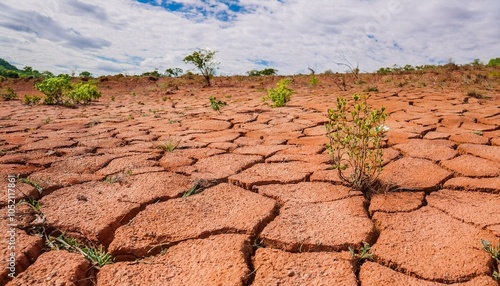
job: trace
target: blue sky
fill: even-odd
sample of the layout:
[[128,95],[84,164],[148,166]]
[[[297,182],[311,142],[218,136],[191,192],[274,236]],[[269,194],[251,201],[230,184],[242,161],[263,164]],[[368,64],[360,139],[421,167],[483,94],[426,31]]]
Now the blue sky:
[[347,67],[336,64],[346,59],[359,66],[362,71],[373,71],[381,67],[410,64],[444,63],[451,59],[460,64],[468,63],[477,58],[486,61],[500,56],[500,0],[461,1],[457,0],[277,0],[94,0],[1,0],[0,5],[0,56],[19,67],[30,66],[41,71],[46,70],[58,73],[89,71],[95,75],[123,73],[138,74],[157,69],[161,72],[168,68],[193,69],[182,61],[185,56],[200,48],[206,48],[217,51],[216,58],[221,64],[217,74],[228,75],[243,74],[252,69],[276,68],[280,74],[308,73],[310,67],[320,73],[328,69],[343,72]]

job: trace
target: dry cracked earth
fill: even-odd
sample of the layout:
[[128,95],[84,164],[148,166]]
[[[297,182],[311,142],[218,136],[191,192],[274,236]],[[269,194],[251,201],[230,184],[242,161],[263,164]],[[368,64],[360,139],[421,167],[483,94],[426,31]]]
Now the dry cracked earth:
[[[261,102],[262,91],[253,87],[223,86],[202,89],[185,86],[165,93],[147,89],[155,83],[124,83],[124,78],[115,88],[113,81],[101,85],[104,96],[97,102],[74,109],[54,106],[27,106],[18,101],[1,102],[0,133],[0,176],[19,175],[16,185],[16,199],[35,197],[41,205],[39,213],[25,203],[16,207],[16,279],[8,278],[8,238],[7,195],[0,197],[2,235],[0,284],[15,285],[371,285],[498,285],[491,277],[495,262],[481,247],[481,238],[497,243],[500,238],[500,96],[484,99],[468,98],[461,92],[428,88],[408,90],[387,87],[372,95],[369,101],[375,107],[385,106],[389,114],[384,149],[384,167],[379,179],[387,188],[367,199],[361,193],[344,186],[331,166],[325,143],[326,111],[340,94],[334,86],[308,87],[294,86],[296,93],[286,107],[272,109]],[[102,246],[115,257],[115,263],[96,269],[79,253],[48,249],[39,230],[64,232],[66,236]],[[364,241],[372,246],[373,260],[358,261],[349,254],[349,247],[359,249]],[[228,102],[220,114],[210,109],[208,99],[211,94]],[[206,188],[186,198],[182,195],[196,184]],[[158,148],[166,142],[179,143],[171,153]]]

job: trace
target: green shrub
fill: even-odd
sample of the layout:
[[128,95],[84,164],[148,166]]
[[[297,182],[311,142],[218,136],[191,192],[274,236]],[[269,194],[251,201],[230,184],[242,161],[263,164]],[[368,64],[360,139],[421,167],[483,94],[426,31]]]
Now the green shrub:
[[267,69],[259,70],[253,70],[247,71],[247,74],[250,76],[262,76],[275,75],[277,74],[277,70],[273,68],[265,68]]
[[34,105],[38,104],[38,102],[42,99],[38,96],[34,95],[33,96],[29,95],[25,95],[23,99],[23,103],[27,105]]
[[293,92],[294,91],[287,86],[291,83],[290,79],[282,79],[276,84],[276,88],[271,89],[267,91],[267,96],[263,97],[261,101],[265,102],[270,99],[273,103],[272,107],[281,107],[285,106],[288,101],[290,101]]
[[218,112],[219,114],[221,108],[227,105],[227,103],[223,101],[217,100],[217,98],[213,96],[210,96],[209,101],[210,99],[210,105],[213,110]]
[[348,106],[348,99],[341,97],[337,98],[337,103],[336,108],[328,109],[328,123],[326,124],[327,136],[330,142],[327,146],[330,152],[331,158],[333,163],[332,168],[338,170],[338,174],[341,179],[356,189],[366,192],[375,181],[382,169],[382,159],[383,151],[381,148],[381,140],[386,128],[384,124],[387,116],[384,106],[379,110],[368,107],[366,95],[362,95],[354,94]]
[[169,68],[165,70],[165,75],[169,77],[178,77],[182,75],[183,74],[183,70],[180,68]]
[[91,75],[93,74],[87,71],[84,71],[80,73],[79,76],[80,77],[86,79],[92,78],[93,76]]
[[494,58],[496,59],[492,59],[488,62],[488,66],[497,67],[495,66],[500,66],[500,58]]
[[7,87],[2,93],[1,95],[3,99],[3,100],[7,101],[9,100],[13,100],[17,98],[17,94],[15,92],[11,87]]
[[311,74],[309,78],[309,79],[308,83],[310,87],[315,87],[319,82],[318,78],[314,75],[316,74]]
[[500,275],[498,271],[498,268],[500,264],[500,240],[497,245],[496,249],[492,246],[491,242],[487,241],[488,240],[481,239],[481,243],[483,247],[483,251],[484,250],[495,260],[497,267],[497,269],[493,271],[492,278],[499,282],[500,282]]
[[215,71],[220,63],[215,61],[214,58],[216,51],[212,51],[203,49],[191,53],[193,54],[187,56],[182,60],[186,63],[194,64],[195,67],[199,69],[205,80],[207,84],[207,86],[211,86],[210,78],[215,74]]
[[57,77],[47,78],[40,83],[35,84],[35,87],[40,91],[45,94],[44,104],[70,105],[79,104],[81,103],[86,104],[95,99],[97,99],[102,95],[98,90],[94,82],[71,84],[68,76],[63,75]]
[[70,100],[72,104],[78,104],[80,103],[87,104],[93,100],[97,100],[101,97],[101,93],[97,90],[97,86],[93,83],[77,83],[67,95],[68,99]]
[[46,95],[44,102],[46,104],[60,104],[60,105],[64,104],[64,93],[70,89],[70,85],[69,78],[64,76],[59,76],[57,77],[47,78],[40,83],[35,83],[35,88],[40,91]]

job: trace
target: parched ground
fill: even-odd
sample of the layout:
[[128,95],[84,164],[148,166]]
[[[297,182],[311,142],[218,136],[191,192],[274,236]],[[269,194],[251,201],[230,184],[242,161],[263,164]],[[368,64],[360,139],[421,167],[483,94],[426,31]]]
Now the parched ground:
[[[283,108],[269,108],[260,99],[277,81],[276,77],[246,78],[214,78],[214,87],[203,89],[198,81],[128,77],[101,78],[99,84],[103,97],[97,102],[76,108],[23,105],[20,100],[0,102],[0,165],[4,194],[0,199],[2,243],[0,247],[0,284],[17,285],[371,285],[498,285],[490,276],[496,266],[493,259],[481,247],[481,238],[496,243],[500,240],[500,92],[498,78],[473,87],[481,87],[483,96],[467,96],[466,73],[452,76],[456,80],[437,82],[437,75],[405,76],[366,76],[365,82],[351,83],[346,92],[338,90],[338,76],[321,75],[319,86],[309,87],[306,76],[294,78],[292,100]],[[384,168],[379,178],[384,188],[370,198],[341,184],[335,170],[331,170],[324,127],[328,107],[333,107],[338,96],[361,92],[371,84],[378,87],[379,92],[371,92],[369,103],[376,107],[385,106],[389,114],[384,149]],[[115,257],[115,263],[96,269],[78,253],[49,249],[45,244],[44,235],[58,232],[92,245],[101,245]],[[24,203],[16,207],[16,278],[10,281],[7,268],[8,248],[7,175],[19,175],[16,184],[16,200],[34,198],[42,205],[38,213]],[[358,261],[349,254],[349,247],[359,250],[365,241],[372,245],[373,261]],[[32,80],[10,83],[19,95],[35,94]],[[209,108],[210,95],[228,103],[219,114]],[[203,190],[183,198],[183,193],[197,185]],[[178,145],[171,153],[158,147],[169,144]]]

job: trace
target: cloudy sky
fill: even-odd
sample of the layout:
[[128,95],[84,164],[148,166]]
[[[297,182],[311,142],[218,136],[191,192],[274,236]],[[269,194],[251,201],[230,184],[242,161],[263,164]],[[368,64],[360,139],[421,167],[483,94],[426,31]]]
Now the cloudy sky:
[[217,51],[216,58],[221,62],[218,74],[226,75],[243,74],[252,69],[276,68],[279,74],[308,73],[308,67],[320,72],[328,70],[343,72],[347,67],[336,64],[348,61],[365,71],[373,71],[381,67],[410,64],[414,65],[446,63],[450,58],[459,64],[469,63],[476,58],[486,61],[500,56],[500,0],[463,1],[459,0],[241,0],[62,0],[1,0],[0,5],[0,56],[20,68],[30,66],[41,71],[48,70],[58,73],[89,71],[95,75],[123,73],[131,75],[158,69],[161,73],[167,68],[192,69],[181,60],[193,51],[206,48]]

